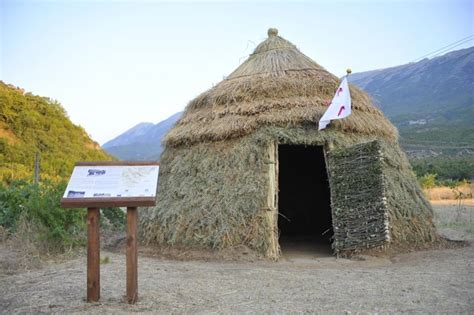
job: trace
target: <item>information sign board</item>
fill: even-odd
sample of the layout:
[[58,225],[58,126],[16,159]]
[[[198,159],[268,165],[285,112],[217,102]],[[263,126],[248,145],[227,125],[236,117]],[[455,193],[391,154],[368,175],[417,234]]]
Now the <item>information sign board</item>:
[[159,168],[158,162],[113,162],[91,163],[82,162],[76,164],[60,204],[64,207],[90,207],[113,206],[153,206],[155,202],[157,188]]
[[100,239],[99,235],[100,217],[100,208],[117,207],[127,207],[126,273],[127,301],[132,304],[136,302],[138,297],[137,237],[137,206],[154,206],[157,192],[159,166],[159,162],[126,162],[81,162],[76,164],[61,202],[62,208],[87,208],[87,236],[88,240],[87,251],[87,301],[98,301],[100,297]]

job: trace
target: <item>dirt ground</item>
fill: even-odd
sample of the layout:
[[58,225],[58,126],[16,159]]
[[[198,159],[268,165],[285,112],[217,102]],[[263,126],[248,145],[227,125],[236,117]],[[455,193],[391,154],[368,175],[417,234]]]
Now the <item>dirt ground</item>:
[[22,270],[15,262],[18,258],[16,252],[5,245],[0,245],[0,312],[5,314],[20,313],[108,313],[113,314],[137,312],[150,313],[339,313],[347,314],[422,313],[474,313],[474,204],[464,204],[460,207],[452,203],[435,204],[435,217],[440,233],[453,239],[465,241],[470,245],[451,249],[421,251],[386,257],[359,256],[355,259],[336,259],[325,252],[309,254],[299,249],[287,250],[283,259],[277,263],[262,260],[248,261],[180,261],[155,257],[145,250],[139,258],[139,301],[134,306],[122,302],[125,291],[125,257],[121,253],[102,250],[102,257],[109,257],[110,262],[101,265],[101,299],[99,303],[86,303],[86,255],[58,262],[51,262],[37,269]]

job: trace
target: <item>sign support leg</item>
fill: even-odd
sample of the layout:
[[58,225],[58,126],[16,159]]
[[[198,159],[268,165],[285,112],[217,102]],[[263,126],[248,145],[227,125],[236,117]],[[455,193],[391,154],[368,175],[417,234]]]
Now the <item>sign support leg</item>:
[[138,292],[137,251],[137,207],[127,207],[127,234],[126,257],[126,279],[127,301],[130,304],[134,304],[137,300],[138,296]]
[[87,217],[87,233],[88,237],[87,254],[87,301],[89,302],[98,301],[100,297],[100,247],[99,230],[100,208],[88,208]]

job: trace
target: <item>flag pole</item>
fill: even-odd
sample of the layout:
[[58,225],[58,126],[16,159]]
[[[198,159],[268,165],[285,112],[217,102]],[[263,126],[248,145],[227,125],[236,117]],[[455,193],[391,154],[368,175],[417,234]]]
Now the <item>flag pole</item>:
[[342,119],[348,117],[351,113],[351,103],[350,90],[348,82],[348,76],[353,71],[349,68],[345,70],[347,74],[342,79],[329,106],[324,113],[320,119],[319,122],[318,130],[322,130],[333,120],[338,119]]

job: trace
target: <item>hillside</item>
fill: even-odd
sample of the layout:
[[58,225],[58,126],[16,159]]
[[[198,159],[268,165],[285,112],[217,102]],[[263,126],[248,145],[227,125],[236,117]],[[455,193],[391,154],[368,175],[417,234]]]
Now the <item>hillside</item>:
[[352,74],[350,78],[350,82],[360,87],[371,95],[376,103],[400,131],[402,145],[412,157],[446,155],[474,155],[474,47],[451,52],[432,59],[424,59],[418,62],[389,68]]
[[45,97],[37,96],[30,93],[26,93],[21,89],[0,81],[0,182],[9,181],[13,179],[32,178],[36,152],[40,153],[40,174],[42,179],[57,181],[68,177],[76,161],[99,160],[110,160],[113,158],[103,151],[98,144],[91,139],[83,128],[75,125],[70,121],[63,107],[58,102]]
[[116,157],[123,160],[151,160],[158,159],[162,151],[161,140],[166,133],[181,116],[181,112],[179,112],[157,124],[147,123],[141,123],[133,127],[117,137],[109,141],[102,146],[107,152]]

